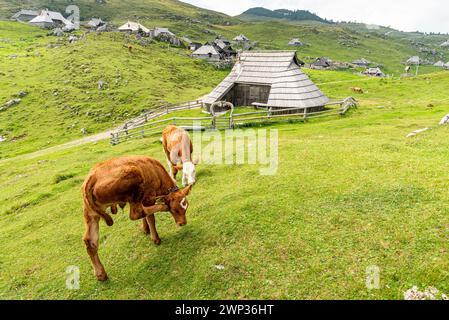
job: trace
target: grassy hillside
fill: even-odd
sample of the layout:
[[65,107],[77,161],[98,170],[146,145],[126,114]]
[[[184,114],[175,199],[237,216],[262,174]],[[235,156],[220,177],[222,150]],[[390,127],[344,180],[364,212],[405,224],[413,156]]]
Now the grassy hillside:
[[[168,48],[166,44],[154,43],[144,47],[120,33],[87,34],[78,42],[69,45],[67,38],[47,37],[44,31],[23,24],[0,21],[0,44],[3,48],[0,52],[0,106],[16,97],[22,90],[29,94],[17,105],[0,113],[0,136],[5,136],[8,141],[0,143],[0,158],[9,157],[17,154],[29,152],[84,136],[80,129],[86,128],[89,134],[115,127],[132,117],[163,102],[175,103],[193,100],[209,92],[226,74],[205,63],[190,58],[184,49]],[[123,46],[128,43],[133,43],[134,47],[132,54]],[[107,84],[103,90],[98,89],[98,81],[103,81]]]
[[[415,285],[421,288],[433,286],[445,293],[449,292],[447,236],[449,204],[447,161],[449,154],[449,128],[436,126],[441,117],[449,112],[449,101],[445,89],[449,80],[449,74],[442,73],[401,80],[366,79],[343,73],[310,71],[311,76],[329,96],[347,96],[354,82],[365,90],[367,94],[359,95],[360,107],[343,118],[312,121],[306,124],[288,124],[271,127],[279,129],[279,170],[275,176],[261,177],[255,165],[200,165],[197,183],[190,198],[189,225],[179,230],[168,214],[158,214],[158,227],[163,244],[157,248],[139,229],[139,223],[129,221],[126,213],[119,213],[112,228],[101,225],[100,255],[111,278],[106,284],[95,281],[81,238],[83,231],[80,186],[90,167],[99,161],[118,155],[145,154],[164,160],[159,138],[131,141],[111,148],[107,141],[30,160],[18,160],[0,163],[0,298],[80,299],[182,299],[266,299],[403,299],[403,292]],[[72,264],[81,268],[81,288],[77,292],[65,289],[65,269]],[[380,267],[380,290],[368,290],[365,286],[367,266]],[[404,138],[409,132],[426,127],[434,129],[413,138]],[[218,270],[215,265],[224,265],[224,270]]]
[[[262,49],[292,49],[286,45],[293,38],[298,38],[309,45],[299,49],[299,55],[307,61],[311,61],[317,57],[326,56],[334,60],[345,62],[350,62],[355,59],[365,58],[384,67],[386,73],[399,75],[403,73],[404,67],[403,62],[413,55],[418,55],[431,61],[449,61],[449,50],[443,49],[439,46],[449,36],[445,35],[426,35],[419,33],[405,33],[390,28],[349,23],[342,23],[329,25],[314,21],[290,21],[285,20],[263,21],[253,21],[244,16],[240,16],[240,20],[223,14],[199,8],[174,0],[165,1],[155,0],[138,1],[134,0],[123,1],[113,0],[109,1],[105,4],[98,4],[93,0],[82,0],[75,3],[80,6],[82,18],[89,19],[93,16],[98,16],[117,25],[124,23],[127,19],[138,20],[148,27],[162,26],[168,27],[180,36],[186,36],[193,40],[203,42],[212,40],[218,35],[224,35],[231,39],[240,33],[244,33],[254,41],[259,43]],[[22,1],[10,1],[0,0],[0,16],[8,17],[19,8],[42,7],[63,11],[66,5],[72,2],[62,0],[52,1],[44,0]],[[431,67],[425,67],[422,72],[432,72],[438,70]],[[437,50],[437,55],[431,54],[432,50]]]
[[[46,31],[15,22],[0,22],[0,71],[0,106],[14,98],[22,91],[29,93],[20,104],[0,113],[0,136],[4,136],[8,141],[0,143],[0,159],[37,150],[84,136],[81,130],[86,129],[89,135],[114,127],[130,118],[163,102],[175,103],[195,99],[207,93],[226,76],[227,71],[219,71],[205,63],[190,58],[187,51],[168,47],[164,44],[154,43],[142,46],[133,39],[117,33],[87,34],[78,31],[79,41],[69,45],[67,37],[61,38],[46,35]],[[286,24],[279,22],[259,22],[225,26],[214,25],[212,28],[216,34],[222,34],[230,38],[242,31],[253,40],[260,40],[260,47],[267,49],[291,49],[286,45],[291,36],[297,36],[310,45],[299,49],[298,54],[301,59],[310,60],[314,57],[324,55],[337,60],[350,61],[363,56],[373,61],[384,63],[386,73],[401,74],[403,67],[400,62],[408,56],[414,54],[413,48],[406,40],[393,42],[378,35],[367,36],[359,32],[350,32],[347,28],[326,25]],[[183,26],[183,22],[170,22],[162,19],[160,24],[152,20],[152,25],[166,25],[179,34],[207,39],[210,35],[205,35],[197,25]],[[341,44],[341,39],[352,39],[360,44],[350,49]],[[352,75],[345,73],[336,73],[335,82]],[[134,51],[130,54],[124,46],[128,43],[134,43]],[[421,73],[437,71],[432,67],[422,67]],[[98,90],[98,81],[105,81],[105,90]]]
[[100,4],[95,0],[79,0],[75,1],[67,0],[0,0],[0,17],[9,18],[14,13],[21,9],[39,9],[46,8],[63,12],[68,5],[77,5],[80,9],[81,19],[88,19],[99,16],[109,21],[132,19],[164,18],[170,20],[197,20],[199,19],[206,23],[213,23],[222,24],[232,22],[234,19],[224,14],[196,7],[180,1],[174,0],[107,0],[104,4]]
[[[298,38],[308,45],[297,49],[299,56],[307,61],[313,61],[316,57],[325,56],[337,61],[349,62],[363,57],[378,65],[382,65],[386,73],[398,76],[404,72],[403,62],[413,55],[418,55],[419,47],[413,46],[410,40],[406,39],[389,38],[376,33],[358,32],[350,29],[345,25],[308,24],[286,23],[275,21],[251,22],[222,28],[230,34],[241,32],[254,41],[258,41],[263,48],[272,49],[293,49],[286,44],[293,38]],[[438,49],[444,56],[443,61],[449,60],[449,51]],[[427,71],[434,71],[439,70],[430,66]],[[433,44],[432,48],[436,48],[437,44]]]

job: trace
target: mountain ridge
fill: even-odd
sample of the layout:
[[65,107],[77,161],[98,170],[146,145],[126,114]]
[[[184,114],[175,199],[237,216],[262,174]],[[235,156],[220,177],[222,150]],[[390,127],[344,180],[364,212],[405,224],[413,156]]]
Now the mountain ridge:
[[274,19],[278,20],[301,21],[314,21],[324,23],[334,23],[326,19],[322,18],[315,14],[307,10],[297,10],[279,9],[273,10],[267,9],[263,7],[255,7],[247,10],[237,17],[242,20],[265,20]]

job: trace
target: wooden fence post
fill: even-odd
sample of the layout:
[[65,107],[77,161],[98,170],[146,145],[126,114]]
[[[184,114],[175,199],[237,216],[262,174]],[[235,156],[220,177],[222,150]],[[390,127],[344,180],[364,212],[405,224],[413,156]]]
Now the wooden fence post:
[[141,129],[141,135],[143,139],[145,136],[145,130],[143,126]]
[[304,113],[303,118],[305,123],[307,120],[307,108],[304,108]]
[[111,133],[111,142],[110,142],[112,146],[114,146],[118,144],[118,132],[117,134]]

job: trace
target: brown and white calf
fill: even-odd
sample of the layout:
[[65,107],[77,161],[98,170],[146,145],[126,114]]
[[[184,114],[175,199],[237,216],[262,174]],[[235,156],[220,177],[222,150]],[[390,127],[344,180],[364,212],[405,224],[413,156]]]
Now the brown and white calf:
[[130,220],[136,220],[143,219],[144,225],[148,228],[154,243],[160,244],[160,239],[155,226],[155,213],[170,211],[177,225],[182,226],[187,224],[186,214],[189,204],[186,198],[192,189],[191,185],[181,190],[178,189],[174,181],[160,162],[152,158],[143,156],[115,158],[97,165],[90,172],[83,185],[84,217],[86,230],[83,239],[92,263],[97,279],[101,281],[107,280],[108,276],[98,256],[99,242],[99,220],[103,218],[108,226],[113,226],[112,216],[106,213],[106,208],[111,208],[113,213],[117,212],[116,204],[120,204],[123,208],[127,202],[130,206]]
[[[171,125],[164,129],[162,136],[162,141],[168,164],[170,171],[170,175],[174,180],[179,170],[183,170],[182,183],[183,186],[195,184],[196,180],[196,166],[198,161],[192,161],[193,145],[188,134],[184,129]],[[182,167],[179,165],[182,164]]]

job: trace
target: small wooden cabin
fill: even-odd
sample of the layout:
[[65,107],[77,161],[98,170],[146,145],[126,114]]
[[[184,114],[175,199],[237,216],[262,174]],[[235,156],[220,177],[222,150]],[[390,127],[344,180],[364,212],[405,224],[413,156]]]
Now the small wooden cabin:
[[237,62],[228,77],[209,94],[203,100],[207,109],[216,101],[227,101],[232,103],[236,106],[249,106],[256,104],[263,107],[283,110],[287,113],[299,113],[306,109],[310,112],[322,110],[329,100],[308,77],[300,68],[301,64],[294,51],[262,51],[258,52],[248,51],[240,54]]

